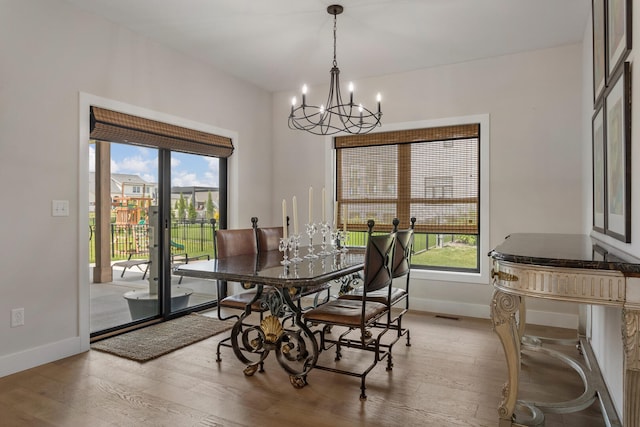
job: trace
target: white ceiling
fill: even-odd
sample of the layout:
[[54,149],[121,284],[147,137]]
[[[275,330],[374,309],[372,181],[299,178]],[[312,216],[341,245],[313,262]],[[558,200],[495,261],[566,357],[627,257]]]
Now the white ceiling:
[[[337,20],[337,59],[343,82],[364,78],[580,42],[589,21],[591,0],[340,0],[345,9]],[[138,33],[213,65],[217,68],[270,91],[297,89],[304,83],[317,84],[328,83],[333,56],[333,18],[325,9],[337,0],[66,0],[82,9],[122,25]]]

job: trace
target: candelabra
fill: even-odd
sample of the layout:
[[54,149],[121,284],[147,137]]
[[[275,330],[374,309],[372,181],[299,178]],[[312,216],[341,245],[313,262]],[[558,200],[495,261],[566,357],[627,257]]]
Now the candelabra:
[[295,234],[291,236],[291,247],[293,254],[292,252],[293,257],[291,258],[291,262],[296,263],[302,262],[302,258],[299,257],[300,234]]
[[322,238],[321,246],[321,250],[318,255],[322,256],[326,256],[332,254],[326,250],[327,248],[327,236],[331,234],[330,233],[331,228],[329,224],[325,222],[324,222],[320,224],[320,230]]
[[339,231],[338,233],[338,237],[339,245],[340,249],[339,250],[344,253],[348,251],[346,244],[349,237],[349,232],[345,231]]
[[290,245],[291,247],[291,242],[289,238],[281,238],[279,244],[279,251],[283,253],[283,259],[280,263],[285,266],[291,263],[291,262],[288,258],[288,253]]
[[313,237],[317,232],[317,225],[314,223],[308,223],[310,224],[306,224],[306,232],[309,238],[308,254],[304,256],[306,257],[304,258],[309,258],[313,259],[318,257],[319,256],[314,253],[313,241]]

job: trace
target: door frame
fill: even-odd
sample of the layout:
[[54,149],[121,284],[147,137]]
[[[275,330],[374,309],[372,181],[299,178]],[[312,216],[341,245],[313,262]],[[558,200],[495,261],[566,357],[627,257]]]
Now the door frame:
[[[89,198],[89,169],[90,107],[95,106],[145,118],[231,138],[233,146],[237,148],[238,138],[237,132],[198,122],[172,115],[79,91],[78,121],[79,125],[78,194],[77,214],[78,222],[78,311],[78,335],[80,339],[80,351],[87,351],[90,347],[90,310],[89,267],[89,254],[86,248],[89,237],[89,218],[88,214]],[[239,197],[232,191],[227,191],[227,207],[236,213],[239,205]],[[231,156],[227,161],[228,169],[237,171],[237,156]],[[227,173],[228,187],[233,180]]]

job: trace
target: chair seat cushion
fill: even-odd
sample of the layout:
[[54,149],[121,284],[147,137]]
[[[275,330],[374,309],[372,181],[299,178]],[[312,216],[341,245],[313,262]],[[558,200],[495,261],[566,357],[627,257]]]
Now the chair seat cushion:
[[[372,301],[378,302],[383,304],[387,304],[388,294],[387,288],[367,293],[367,300]],[[351,291],[340,296],[339,299],[354,300],[362,300],[363,287],[359,287]],[[393,304],[407,295],[407,291],[402,288],[391,287],[391,304]]]
[[[354,327],[360,327],[362,320],[362,301],[337,299],[326,303],[303,314],[305,320],[311,322],[336,324]],[[364,323],[366,324],[386,311],[386,306],[381,303],[371,301],[366,303],[364,318]]]

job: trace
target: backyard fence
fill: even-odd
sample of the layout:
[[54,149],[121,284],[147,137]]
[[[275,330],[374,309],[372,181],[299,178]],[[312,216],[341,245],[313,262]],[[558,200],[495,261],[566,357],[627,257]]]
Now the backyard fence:
[[[171,224],[171,237],[170,241],[172,253],[177,254],[187,254],[191,257],[206,254],[212,255],[214,250],[213,240],[214,236],[213,224],[206,222],[189,223],[185,222],[176,222]],[[129,258],[145,258],[149,256],[149,241],[148,224],[114,224],[110,226],[111,260],[121,260]],[[90,225],[89,257],[91,262],[95,262],[95,225]]]
[[[214,225],[205,221],[192,223],[188,222],[174,222],[171,226],[171,249],[173,254],[187,254],[191,257],[206,254],[214,257]],[[149,254],[149,243],[148,224],[117,224],[113,223],[110,230],[111,250],[111,259],[115,261],[130,258],[146,258]],[[452,240],[453,235],[441,235],[416,233],[414,244],[414,253],[419,253]],[[347,245],[358,247],[365,247],[367,239],[367,232],[350,232]],[[90,262],[95,262],[95,224],[90,226],[90,236],[89,247]],[[313,242],[319,242],[317,235]]]

